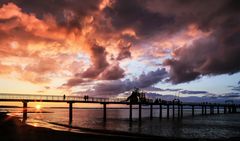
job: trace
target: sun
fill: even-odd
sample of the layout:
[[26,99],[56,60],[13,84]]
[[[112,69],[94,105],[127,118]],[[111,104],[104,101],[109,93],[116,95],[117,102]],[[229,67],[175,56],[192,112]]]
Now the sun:
[[38,104],[34,107],[38,110],[42,109],[41,108],[41,105],[39,104]]

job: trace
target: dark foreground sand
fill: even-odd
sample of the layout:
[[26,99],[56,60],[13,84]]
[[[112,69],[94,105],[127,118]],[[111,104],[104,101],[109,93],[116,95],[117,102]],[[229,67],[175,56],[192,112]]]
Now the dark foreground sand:
[[[101,135],[99,132],[95,134],[93,133],[77,133],[61,131],[57,131],[49,129],[39,127],[35,127],[24,124],[18,119],[17,118],[8,116],[4,113],[0,113],[0,141],[129,141],[161,141],[166,140],[170,141],[181,140],[186,140],[191,141],[189,140],[197,141],[195,140],[203,141],[208,139],[186,139],[174,138],[170,138],[151,136],[132,134],[128,133],[128,134],[109,133],[103,132]],[[228,139],[230,141],[239,141],[239,138],[230,138],[232,139]]]

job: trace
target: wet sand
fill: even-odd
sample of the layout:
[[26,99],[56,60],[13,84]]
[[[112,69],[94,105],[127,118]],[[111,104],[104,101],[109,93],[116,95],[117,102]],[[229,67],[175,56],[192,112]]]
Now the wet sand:
[[[6,113],[0,113],[0,140],[3,141],[57,141],[129,141],[159,141],[166,140],[170,141],[181,140],[195,140],[193,141],[200,140],[198,141],[209,140],[207,139],[192,139],[174,138],[170,138],[154,136],[143,135],[127,133],[126,134],[122,132],[106,132],[106,131],[94,133],[94,130],[91,130],[91,132],[75,133],[74,132],[58,131],[50,129],[40,127],[36,127],[24,124],[17,118],[15,117],[7,116]],[[229,141],[235,141],[239,140],[239,138],[230,138]]]

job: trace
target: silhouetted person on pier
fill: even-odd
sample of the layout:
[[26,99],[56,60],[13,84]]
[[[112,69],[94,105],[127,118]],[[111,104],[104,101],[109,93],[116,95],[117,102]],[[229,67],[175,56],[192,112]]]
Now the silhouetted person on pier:
[[63,96],[63,100],[67,99],[66,98],[65,93]]
[[89,98],[86,94],[84,97],[85,102],[86,101],[88,101],[88,97]]

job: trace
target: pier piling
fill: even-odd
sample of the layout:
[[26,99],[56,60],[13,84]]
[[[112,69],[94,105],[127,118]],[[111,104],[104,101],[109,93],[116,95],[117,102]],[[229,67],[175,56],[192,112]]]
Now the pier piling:
[[132,103],[130,103],[129,106],[129,119],[131,123],[132,121]]
[[226,106],[224,106],[224,114],[226,114],[227,110]]
[[159,118],[162,119],[162,104],[160,104],[159,107]]
[[107,106],[106,105],[108,104],[104,103],[103,104],[103,121],[106,122],[107,116]]
[[142,114],[140,113],[142,112],[141,108],[142,110],[141,103],[139,103],[139,119],[140,123],[142,119]]
[[181,118],[183,118],[183,105],[181,103]]
[[23,121],[24,123],[27,119],[27,101],[23,101]]
[[73,103],[71,102],[69,102],[69,124],[71,127],[72,123],[72,115]]
[[192,116],[194,116],[194,105],[192,105]]
[[207,107],[208,106],[204,105],[204,114],[207,115]]
[[154,105],[150,104],[150,119],[154,118],[153,117],[153,106]]
[[175,116],[175,104],[173,100],[172,111],[172,117],[174,120]]
[[167,119],[169,119],[169,104],[167,104]]
[[178,120],[180,117],[180,107],[179,102],[177,106],[178,112]]

